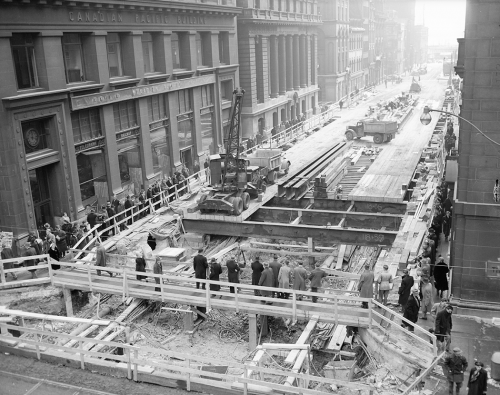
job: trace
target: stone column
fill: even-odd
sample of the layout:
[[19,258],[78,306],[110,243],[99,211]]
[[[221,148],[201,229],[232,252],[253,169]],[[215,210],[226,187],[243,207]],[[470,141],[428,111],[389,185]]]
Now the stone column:
[[304,35],[300,35],[299,44],[299,51],[300,83],[300,87],[304,89],[307,85],[306,80],[307,70],[306,61],[307,63],[306,42],[306,36]]
[[105,148],[106,174],[107,173],[108,190],[109,196],[120,194],[123,190],[121,183],[119,163],[118,160],[118,151],[114,121],[113,104],[102,106],[102,116],[105,140],[106,141]]
[[39,34],[39,39],[35,41],[35,55],[37,63],[37,71],[39,86],[49,90],[56,90],[66,88],[66,84],[63,53],[61,42],[63,31],[44,31]]
[[139,147],[141,159],[142,175],[143,181],[145,185],[149,185],[150,181],[154,178],[155,173],[154,173],[152,156],[151,151],[151,142],[149,126],[149,119],[148,112],[147,97],[144,97],[137,100],[138,102],[138,108],[140,124],[140,145]]
[[276,34],[269,37],[270,43],[270,69],[271,77],[270,75],[271,85],[271,93],[270,95],[272,99],[278,97],[279,86],[278,65],[278,55],[279,57],[278,48],[278,40]]
[[293,54],[293,35],[287,35],[286,38],[286,90],[289,91],[293,90],[294,86],[294,70],[293,59],[294,61]]
[[299,90],[300,88],[300,63],[299,40],[299,36],[294,34],[293,39],[293,89],[295,90]]
[[311,85],[317,85],[317,35],[312,35],[311,40]]
[[210,63],[209,66],[214,67],[219,67],[220,65],[219,50],[219,32],[217,31],[211,31],[207,33],[209,36],[208,40],[206,41],[208,45],[208,48],[206,48],[206,52],[210,54],[209,59]]
[[268,89],[268,63],[267,54],[268,38],[264,36],[258,36],[258,43],[256,46],[256,67],[257,89],[257,98],[259,103],[263,103],[267,97]]
[[287,90],[287,77],[286,62],[287,58],[286,47],[286,41],[284,35],[280,35],[278,41],[279,63],[279,95],[285,95]]
[[306,36],[305,39],[305,47],[306,55],[305,59],[306,75],[306,85],[309,86],[311,85],[311,53],[312,55],[311,46],[311,36]]
[[172,74],[173,68],[172,56],[171,41],[171,31],[163,31],[154,35],[153,43],[154,55],[154,66],[156,71],[167,74]]

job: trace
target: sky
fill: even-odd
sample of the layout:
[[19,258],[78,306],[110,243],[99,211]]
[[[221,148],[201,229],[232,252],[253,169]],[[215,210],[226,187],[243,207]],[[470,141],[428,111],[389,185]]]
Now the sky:
[[458,45],[456,39],[464,37],[466,0],[416,0],[415,24],[419,25],[423,24],[429,28],[429,45],[450,44]]

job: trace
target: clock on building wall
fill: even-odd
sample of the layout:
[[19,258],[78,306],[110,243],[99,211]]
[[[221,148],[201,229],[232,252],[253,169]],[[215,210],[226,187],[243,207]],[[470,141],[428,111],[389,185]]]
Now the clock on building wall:
[[27,145],[31,148],[35,148],[39,145],[40,141],[40,134],[38,130],[34,128],[29,128],[25,133],[25,140]]

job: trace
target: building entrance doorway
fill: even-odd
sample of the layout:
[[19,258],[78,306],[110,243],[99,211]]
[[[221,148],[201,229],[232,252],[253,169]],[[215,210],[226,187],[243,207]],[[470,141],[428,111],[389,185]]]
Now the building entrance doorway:
[[185,166],[190,170],[190,174],[192,174],[193,170],[193,162],[192,147],[190,147],[181,151],[180,152],[180,157],[181,163]]
[[31,193],[34,206],[34,211],[37,229],[42,230],[44,229],[43,225],[47,223],[53,226],[53,214],[49,183],[48,166],[44,166],[36,169],[30,170],[29,174]]

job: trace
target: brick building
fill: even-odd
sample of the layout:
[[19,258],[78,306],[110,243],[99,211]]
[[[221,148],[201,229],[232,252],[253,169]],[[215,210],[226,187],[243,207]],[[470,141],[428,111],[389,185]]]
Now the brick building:
[[86,204],[104,203],[113,193],[121,198],[130,193],[135,195],[154,181],[173,172],[183,164],[192,169],[195,160],[203,161],[207,154],[217,152],[223,140],[221,132],[229,111],[231,91],[238,84],[238,58],[236,34],[236,16],[239,11],[230,0],[182,1],[158,1],[90,2],[49,0],[36,2],[13,1],[0,3],[0,99],[0,229],[13,232],[18,240],[47,223],[53,225],[64,210],[73,220],[83,215]]
[[466,122],[460,121],[460,127],[458,169],[458,179],[455,189],[455,200],[453,206],[453,236],[450,261],[453,267],[451,294],[463,302],[498,303],[500,298],[500,202],[494,198],[494,188],[500,173],[499,151],[500,147],[500,81],[498,69],[500,64],[500,29],[498,22],[500,18],[500,8],[497,0],[467,0],[465,31],[464,39],[459,40],[458,63],[457,72],[463,78],[462,101],[460,115],[474,124],[494,142],[490,141]]
[[244,8],[238,18],[238,48],[240,63],[240,72],[241,86],[246,90],[242,110],[242,128],[244,137],[254,139],[257,135],[261,136],[275,126],[288,120],[299,118],[303,115],[309,116],[316,113],[318,106],[317,64],[317,28],[321,23],[316,0],[296,0],[292,1],[276,0],[238,0],[238,6]]

